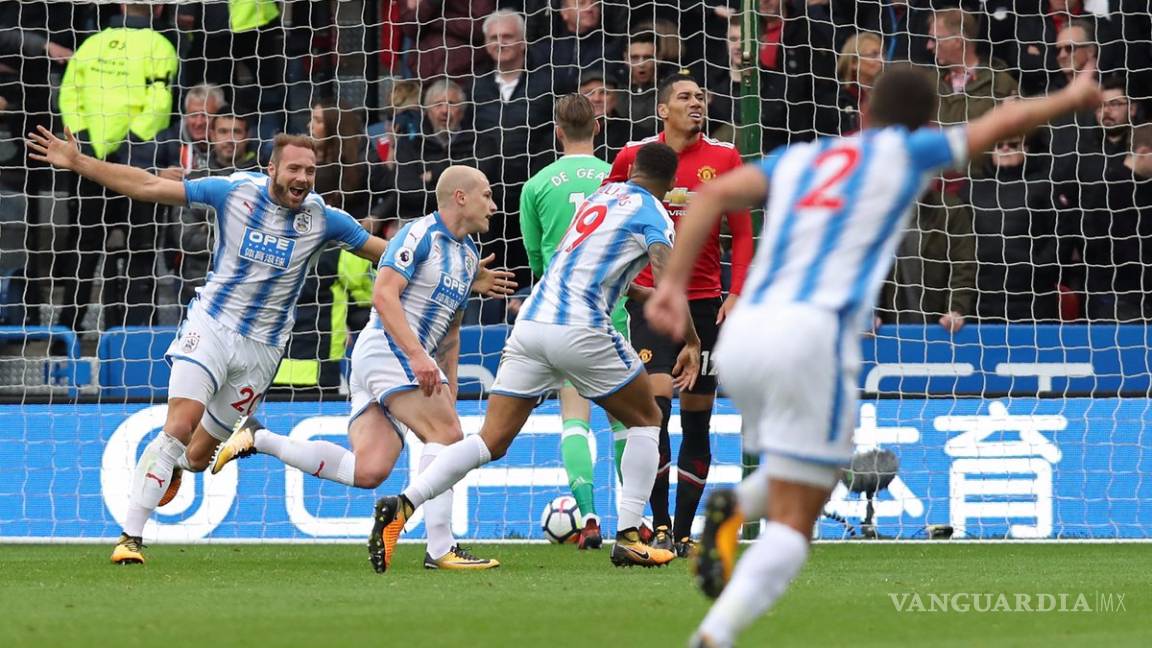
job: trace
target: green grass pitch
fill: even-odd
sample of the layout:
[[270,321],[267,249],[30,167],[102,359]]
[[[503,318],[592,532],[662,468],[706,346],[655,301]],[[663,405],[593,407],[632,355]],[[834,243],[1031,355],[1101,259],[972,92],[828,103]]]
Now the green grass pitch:
[[[348,545],[214,545],[149,547],[147,565],[117,567],[108,563],[109,546],[0,546],[0,646],[142,646],[168,648],[183,646],[542,646],[682,646],[709,604],[693,587],[684,560],[660,570],[613,569],[606,550],[579,553],[573,546],[517,545],[475,545],[470,549],[505,561],[502,569],[480,573],[427,572],[421,567],[422,545],[402,545],[388,575],[372,573],[363,547]],[[815,546],[812,559],[776,609],[749,629],[740,646],[1152,646],[1152,546],[1135,544],[941,544],[844,544]],[[1081,612],[897,612],[889,594],[961,593],[1124,594],[1124,610]]]

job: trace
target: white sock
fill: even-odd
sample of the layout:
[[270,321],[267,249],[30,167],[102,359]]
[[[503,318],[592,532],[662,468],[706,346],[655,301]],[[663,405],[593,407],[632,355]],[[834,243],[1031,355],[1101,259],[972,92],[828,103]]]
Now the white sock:
[[635,427],[628,430],[627,440],[621,459],[622,488],[618,508],[618,529],[622,530],[640,526],[645,506],[651,495],[658,468],[659,458],[659,427]]
[[489,462],[491,458],[488,448],[478,435],[471,435],[458,442],[446,447],[432,463],[412,480],[402,494],[414,507],[418,507],[434,497],[446,491],[463,478],[472,470]]
[[254,446],[258,452],[276,457],[286,464],[314,476],[347,485],[354,485],[355,455],[347,449],[332,442],[316,440],[303,441],[280,435],[261,429],[254,432]]
[[145,525],[169,485],[174,466],[185,451],[185,445],[162,431],[148,444],[135,468],[124,532],[131,536],[141,536]]
[[808,539],[796,530],[777,522],[768,522],[758,540],[741,557],[725,590],[709,611],[697,632],[707,637],[720,646],[729,646],[739,633],[768,610],[783,593],[807,560],[808,552]]
[[[427,542],[427,552],[434,559],[438,559],[446,554],[455,544],[455,539],[452,533],[451,525],[453,490],[450,488],[424,503],[424,523],[426,528]],[[440,453],[447,448],[443,444],[433,443],[426,443],[424,447],[419,466],[419,473],[426,471]]]
[[765,467],[761,466],[742,480],[735,488],[735,492],[741,510],[746,520],[754,520],[767,517],[767,500],[769,489],[769,476],[766,471]]
[[178,458],[175,464],[175,467],[190,472],[203,472],[201,471],[194,470],[190,464],[187,454],[187,451]]

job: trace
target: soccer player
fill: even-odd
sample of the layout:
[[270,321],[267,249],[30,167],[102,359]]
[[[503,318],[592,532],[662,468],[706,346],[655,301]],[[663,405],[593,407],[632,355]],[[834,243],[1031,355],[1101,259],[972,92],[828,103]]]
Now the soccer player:
[[[1100,90],[1090,70],[1058,94],[1003,104],[968,125],[939,129],[927,127],[937,113],[937,92],[932,78],[910,67],[895,67],[879,76],[866,109],[864,130],[850,137],[830,138],[793,146],[732,172],[704,188],[690,206],[680,229],[680,240],[663,280],[644,308],[654,329],[678,337],[687,308],[682,294],[696,256],[721,212],[763,202],[768,197],[762,242],[742,300],[722,332],[717,351],[720,382],[747,420],[745,446],[763,453],[761,467],[742,482],[736,491],[717,491],[708,499],[696,577],[705,594],[718,598],[690,643],[695,646],[724,647],[777,600],[806,561],[811,530],[852,452],[860,338],[914,202],[934,174],[945,168],[961,167],[1002,139],[1017,136],[1060,115],[1099,104]],[[737,539],[744,516],[769,519],[760,537],[735,566]]]
[[[716,389],[715,369],[712,357],[719,327],[740,296],[754,247],[750,214],[744,207],[727,212],[727,222],[732,238],[730,297],[722,301],[720,227],[717,222],[694,268],[687,290],[692,317],[701,341],[700,374],[693,389],[680,391],[681,444],[677,461],[677,486],[674,528],[669,513],[669,472],[671,455],[668,429],[673,391],[670,371],[681,348],[677,343],[651,330],[642,314],[644,291],[628,298],[632,344],[651,375],[657,402],[662,414],[660,439],[661,465],[651,498],[654,530],[653,546],[675,549],[681,557],[691,553],[691,529],[711,465],[710,427]],[[674,223],[678,223],[695,190],[720,174],[742,165],[740,154],[731,144],[720,142],[702,135],[707,105],[704,91],[691,76],[684,72],[662,79],[657,92],[657,113],[664,126],[660,135],[626,146],[615,160],[608,182],[625,181],[639,147],[650,141],[664,142],[680,155],[675,186],[663,201]],[[637,279],[637,284],[650,288],[653,284],[651,272],[646,268]]]
[[233,424],[243,415],[253,413],[272,379],[293,325],[295,303],[311,258],[333,240],[372,260],[384,252],[386,241],[369,235],[348,213],[327,207],[313,189],[316,166],[314,143],[309,137],[277,135],[267,174],[245,173],[183,181],[166,179],[127,165],[109,163],[81,154],[74,136],[66,130],[66,142],[42,127],[28,138],[32,158],[68,170],[135,200],[177,206],[213,207],[217,215],[217,234],[212,273],[193,301],[166,356],[172,362],[167,415],[163,430],[147,445],[135,469],[125,527],[111,557],[113,563],[144,563],[141,538],[146,522],[163,498],[174,496],[179,484],[173,473],[179,464],[191,470],[203,470],[220,440],[227,439]]
[[166,420],[162,431],[147,445],[135,469],[124,530],[111,556],[114,564],[144,563],[141,535],[152,512],[177,494],[183,470],[203,472],[220,442],[227,439],[239,417],[253,413],[273,377],[294,322],[295,307],[303,277],[313,256],[334,240],[375,262],[387,246],[383,239],[369,235],[348,213],[327,206],[313,190],[316,168],[315,144],[309,137],[277,135],[267,173],[245,173],[183,181],[166,179],[133,167],[105,162],[80,154],[74,135],[66,129],[63,141],[41,126],[28,140],[30,157],[73,172],[132,199],[176,206],[198,205],[216,210],[217,241],[208,282],[198,293],[165,356],[172,364]]
[[[446,168],[436,184],[437,211],[406,224],[398,233],[380,261],[374,288],[374,310],[353,351],[350,381],[352,413],[347,427],[352,451],[326,440],[301,441],[271,432],[253,418],[242,421],[217,454],[211,473],[218,473],[229,461],[257,453],[269,454],[306,473],[359,488],[375,489],[389,476],[403,448],[403,430],[394,420],[412,431],[424,444],[419,463],[423,471],[446,446],[464,437],[456,409],[460,325],[469,290],[479,266],[479,253],[470,236],[487,231],[495,207],[489,182],[482,172],[464,165]],[[487,569],[499,566],[496,560],[477,558],[455,543],[451,530],[452,494],[450,489],[427,502],[425,519],[428,541],[424,564],[427,569]]]
[[[380,498],[374,509],[375,524],[369,540],[370,555],[377,572],[386,570],[403,525],[417,507],[445,491],[476,468],[503,456],[540,398],[567,378],[581,395],[599,404],[628,427],[627,443],[621,460],[622,488],[618,509],[618,530],[610,561],[619,566],[660,566],[676,558],[673,552],[648,546],[639,537],[639,524],[657,471],[659,415],[642,362],[610,325],[610,311],[649,258],[658,276],[671,249],[672,223],[658,200],[672,186],[677,162],[675,153],[666,145],[653,143],[638,151],[630,182],[605,185],[582,205],[542,280],[534,287],[508,339],[490,395],[487,414],[480,433],[450,446],[398,496]],[[686,343],[674,371],[678,386],[689,387],[696,378],[699,342],[689,323],[685,325]]]
[[[564,155],[531,178],[524,186],[520,201],[521,228],[533,276],[542,277],[562,238],[570,226],[575,212],[600,186],[609,173],[610,165],[593,156],[593,140],[600,127],[591,102],[579,93],[560,98],[555,107],[556,137],[563,144]],[[594,498],[594,459],[590,450],[590,404],[567,382],[559,391],[562,424],[561,451],[571,491],[583,518],[578,544],[578,549],[600,549],[602,539]],[[628,316],[621,300],[612,311],[612,326],[626,338],[628,334]],[[622,423],[612,419],[617,469],[627,430]]]

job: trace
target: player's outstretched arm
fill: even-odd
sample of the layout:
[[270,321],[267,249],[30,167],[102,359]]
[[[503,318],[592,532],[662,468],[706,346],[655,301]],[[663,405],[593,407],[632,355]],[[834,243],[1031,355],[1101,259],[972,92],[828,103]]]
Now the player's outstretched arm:
[[1098,106],[1101,99],[1100,90],[1095,68],[1084,68],[1070,84],[1060,91],[1050,95],[1002,103],[981,117],[969,124],[967,131],[969,159],[989,150],[997,141],[1025,133],[1066,113]]
[[362,247],[352,252],[359,257],[372,261],[375,266],[387,249],[388,241],[381,237],[371,235]]
[[429,396],[439,391],[441,385],[438,367],[419,342],[415,333],[408,324],[400,297],[408,282],[403,275],[389,267],[379,269],[373,291],[373,304],[380,318],[381,324],[401,351],[408,359],[410,367],[425,395]]
[[489,297],[502,298],[513,294],[518,287],[514,273],[505,269],[493,269],[488,267],[495,259],[494,252],[479,261],[476,273],[470,288],[471,292]]
[[65,129],[66,140],[60,139],[43,126],[38,126],[37,131],[28,134],[27,144],[30,151],[29,157],[61,169],[70,170],[117,193],[139,201],[181,206],[188,204],[183,182],[162,178],[132,166],[107,162],[81,153],[78,142],[70,130]]
[[458,372],[460,349],[460,332],[464,311],[459,311],[454,317],[444,337],[436,349],[436,360],[438,365],[448,379],[448,390],[454,402],[458,391]]

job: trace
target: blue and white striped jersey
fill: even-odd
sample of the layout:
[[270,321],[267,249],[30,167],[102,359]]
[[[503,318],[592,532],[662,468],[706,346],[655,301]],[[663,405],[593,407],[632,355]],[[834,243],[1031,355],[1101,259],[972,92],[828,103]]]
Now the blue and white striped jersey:
[[648,263],[647,250],[652,244],[661,243],[671,246],[675,228],[663,205],[647,191],[630,182],[606,184],[584,202],[577,211],[545,273],[522,308],[519,319],[545,323],[607,329],[611,327],[611,311],[629,285]]
[[837,312],[843,318],[862,318],[869,314],[914,204],[935,171],[964,164],[967,156],[967,134],[963,126],[944,129],[922,128],[912,133],[901,127],[866,130],[850,137],[823,139],[793,146],[765,158],[759,165],[768,178],[770,187],[760,244],[743,291],[742,303],[812,303]]
[[347,212],[326,206],[319,194],[311,193],[297,212],[273,203],[268,191],[271,180],[266,174],[241,172],[230,175],[183,181],[188,203],[214,208],[216,215],[216,239],[211,268],[205,286],[198,289],[190,308],[199,310],[246,338],[274,346],[284,346],[294,325],[296,303],[312,259],[331,240],[353,250],[361,249],[370,236]]
[[[433,353],[448,330],[455,315],[466,303],[478,267],[479,255],[478,248],[471,238],[456,239],[444,224],[439,212],[434,212],[403,226],[393,238],[378,265],[379,269],[389,268],[403,275],[408,282],[400,296],[407,321],[422,346],[429,354]],[[362,335],[384,334],[396,355],[403,361],[402,352],[384,329],[377,312],[373,309],[368,327]]]

